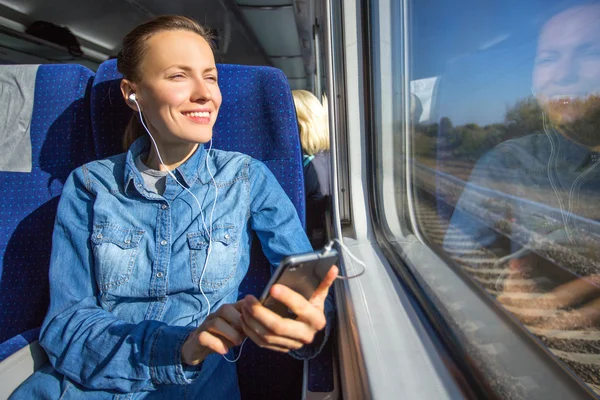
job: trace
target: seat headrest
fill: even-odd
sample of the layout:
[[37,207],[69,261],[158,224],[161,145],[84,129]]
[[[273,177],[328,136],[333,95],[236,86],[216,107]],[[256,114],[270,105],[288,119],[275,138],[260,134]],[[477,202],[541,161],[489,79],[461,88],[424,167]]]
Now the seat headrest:
[[0,69],[0,101],[3,116],[0,120],[0,147],[4,150],[0,155],[0,171],[31,172],[32,166],[31,141],[30,133],[31,119],[33,112],[35,85],[36,76],[39,65],[28,65],[24,66],[2,65]]
[[0,126],[0,147],[4,150],[0,156],[0,171],[29,172],[38,167],[48,172],[59,165],[72,169],[94,157],[91,139],[88,92],[91,87],[92,71],[80,65],[61,64],[57,65],[0,65],[0,102],[3,116]]

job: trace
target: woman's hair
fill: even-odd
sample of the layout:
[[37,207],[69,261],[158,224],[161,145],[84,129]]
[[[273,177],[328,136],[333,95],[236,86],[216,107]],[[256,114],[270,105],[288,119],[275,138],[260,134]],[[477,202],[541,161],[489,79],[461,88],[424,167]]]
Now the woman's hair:
[[[194,20],[188,17],[172,15],[164,15],[151,20],[136,27],[123,38],[122,47],[117,56],[117,68],[124,78],[134,82],[141,82],[141,72],[140,67],[147,52],[147,46],[146,42],[154,35],[160,32],[165,31],[183,30],[193,32],[197,34],[206,40],[212,49],[214,45],[213,40],[215,39],[212,35],[209,30]],[[125,150],[138,138],[146,133],[139,120],[138,116],[134,114],[127,125],[123,139],[123,143]]]
[[300,141],[304,152],[310,156],[322,151],[328,151],[330,147],[329,136],[329,130],[327,110],[311,92],[304,90],[292,90],[297,115],[300,137]]

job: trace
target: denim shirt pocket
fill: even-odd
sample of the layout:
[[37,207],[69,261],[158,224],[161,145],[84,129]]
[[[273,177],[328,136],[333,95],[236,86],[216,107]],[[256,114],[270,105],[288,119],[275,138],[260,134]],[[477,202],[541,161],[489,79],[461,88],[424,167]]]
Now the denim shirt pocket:
[[212,232],[212,247],[208,262],[206,260],[208,249],[208,236],[204,231],[196,232],[189,232],[187,235],[188,244],[190,249],[190,257],[191,279],[196,284],[202,283],[202,290],[206,293],[211,293],[223,288],[230,282],[235,275],[237,263],[237,256],[239,243],[234,225],[218,225],[213,227]]
[[93,251],[95,263],[95,273],[97,282],[101,291],[108,292],[112,289],[127,283],[130,279],[133,273],[140,242],[144,234],[143,230],[122,227],[114,224],[106,224],[94,225],[91,239],[93,246]]

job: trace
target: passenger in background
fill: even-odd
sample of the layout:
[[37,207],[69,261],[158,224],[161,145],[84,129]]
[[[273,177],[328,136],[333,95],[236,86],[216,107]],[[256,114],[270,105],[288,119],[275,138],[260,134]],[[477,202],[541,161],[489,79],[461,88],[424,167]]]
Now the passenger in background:
[[[505,270],[497,279],[491,292],[537,334],[547,329],[583,330],[600,327],[600,156],[600,4],[598,1],[569,8],[555,15],[544,24],[539,35],[532,77],[532,91],[543,113],[544,131],[502,143],[483,156],[477,163],[451,217],[450,230],[456,228],[471,237],[477,246],[472,249],[464,243],[454,243],[448,233],[443,247],[452,254],[459,255],[483,248],[494,253],[498,259],[491,268]],[[507,194],[499,196],[487,188]]]
[[293,90],[293,95],[298,121],[301,145],[303,152],[303,161],[306,202],[306,223],[308,236],[314,248],[322,248],[328,239],[326,232],[326,214],[328,209],[331,186],[331,178],[329,129],[327,109],[312,93],[305,90]]
[[185,17],[163,16],[137,27],[125,37],[116,65],[125,78],[120,82],[123,98],[135,113],[124,135],[128,152],[84,165],[72,172],[65,184],[57,212],[50,266],[50,306],[40,333],[40,343],[48,354],[51,364],[37,371],[13,393],[13,399],[71,399],[156,398],[235,399],[240,397],[232,349],[248,337],[261,347],[307,359],[319,353],[327,338],[334,307],[325,299],[338,270],[334,266],[309,301],[283,285],[273,285],[271,295],[286,305],[298,318],[282,318],[261,305],[252,295],[237,301],[238,288],[249,267],[251,239],[257,234],[266,256],[274,267],[285,256],[312,250],[293,205],[268,168],[260,162],[240,153],[204,149],[204,143],[210,142],[222,99],[209,35],[199,23]]

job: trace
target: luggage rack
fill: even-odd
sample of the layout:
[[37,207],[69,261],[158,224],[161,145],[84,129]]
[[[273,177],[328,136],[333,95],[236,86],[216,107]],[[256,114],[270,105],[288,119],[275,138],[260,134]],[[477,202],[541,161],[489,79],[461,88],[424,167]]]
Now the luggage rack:
[[4,26],[0,26],[0,63],[20,64],[45,63],[75,63],[83,65],[95,71],[104,59],[84,54],[80,56],[75,56],[68,52],[66,48],[43,39]]

